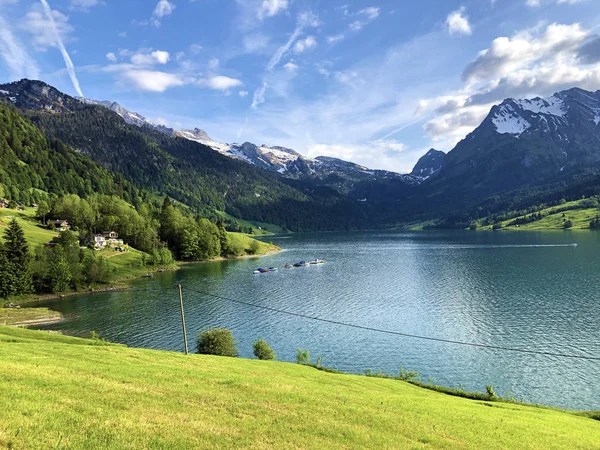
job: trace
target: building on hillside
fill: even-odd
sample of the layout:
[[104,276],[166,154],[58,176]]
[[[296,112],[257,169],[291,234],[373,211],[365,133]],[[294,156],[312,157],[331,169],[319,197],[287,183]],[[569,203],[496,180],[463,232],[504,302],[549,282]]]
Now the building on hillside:
[[66,220],[51,220],[50,223],[53,223],[56,231],[61,232],[63,232],[71,229],[71,227],[68,221]]
[[8,208],[9,201],[8,203],[8,201],[4,199],[0,199],[0,208]]
[[97,235],[95,236],[94,237],[94,248],[98,250],[100,250],[106,248],[107,244],[106,240],[103,235]]
[[34,208],[36,209],[40,206],[39,205],[35,203],[31,203],[29,207],[32,208]]
[[106,231],[99,235],[95,235],[95,248],[102,249],[107,247],[119,250],[123,251],[122,250],[125,246],[123,239],[118,239],[118,233],[113,231]]

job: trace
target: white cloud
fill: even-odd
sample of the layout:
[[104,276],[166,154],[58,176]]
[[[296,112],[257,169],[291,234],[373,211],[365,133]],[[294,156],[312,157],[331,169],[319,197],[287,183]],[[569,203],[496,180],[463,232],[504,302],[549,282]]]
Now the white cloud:
[[329,44],[333,44],[341,41],[344,40],[345,36],[344,34],[338,34],[336,35],[328,36],[326,39]]
[[451,146],[479,125],[488,113],[492,105],[496,104],[509,97],[526,98],[549,95],[555,92],[576,86],[591,90],[600,89],[600,59],[589,59],[587,54],[582,52],[592,35],[590,30],[583,29],[579,24],[566,25],[553,23],[545,27],[522,31],[511,37],[501,37],[494,40],[488,49],[482,51],[466,68],[463,74],[465,87],[461,90],[421,102],[418,113],[424,115],[431,113],[435,116],[425,123],[425,130],[432,139],[446,143]]
[[45,51],[50,47],[58,48],[61,42],[69,42],[74,28],[69,24],[69,17],[56,10],[51,10],[48,5],[50,13],[46,15],[46,9],[47,2],[42,1],[41,4],[33,4],[26,14],[20,28],[30,33],[33,37],[33,44],[37,51]]
[[213,70],[219,67],[220,62],[218,58],[211,58],[213,59],[209,60],[208,65],[209,69],[213,69]]
[[131,62],[136,65],[150,65],[159,64],[163,65],[167,63],[170,59],[170,54],[165,51],[152,51],[150,52],[140,52],[136,53],[131,56]]
[[36,62],[28,53],[24,46],[20,43],[12,32],[8,23],[0,16],[0,55],[8,67],[11,78],[16,79],[25,77],[35,79],[39,78],[39,69]]
[[296,64],[295,64],[293,60],[291,60],[283,66],[289,72],[294,72],[300,67]]
[[309,12],[305,12],[298,15],[296,28],[288,40],[284,45],[280,46],[271,58],[266,68],[268,72],[271,71],[278,65],[281,60],[289,51],[296,41],[302,34],[306,28],[313,28],[319,26],[320,22],[317,16]]
[[314,144],[310,146],[305,150],[306,156],[313,157],[322,156],[326,156],[350,161],[368,168],[372,168],[373,161],[378,161],[379,168],[385,168],[388,170],[409,171],[413,165],[398,165],[402,164],[399,159],[402,153],[408,149],[404,144],[394,140],[375,140],[362,144]]
[[114,52],[110,52],[106,54],[106,59],[109,61],[114,63],[117,62],[117,58],[118,59]]
[[466,10],[463,6],[461,8],[449,14],[446,20],[446,24],[449,34],[452,35],[458,34],[465,35],[472,35],[472,30],[470,25],[468,16],[465,15]]
[[369,20],[372,20],[378,17],[380,13],[380,8],[376,7],[369,7],[359,11],[358,14],[366,16]]
[[471,82],[496,77],[504,76],[529,65],[539,60],[572,54],[591,33],[582,29],[579,24],[563,25],[554,23],[548,26],[540,36],[534,36],[529,32],[519,33],[512,38],[502,37],[495,39],[489,48],[480,52],[476,59],[464,71],[463,77],[466,81]]
[[299,53],[301,53],[305,51],[313,48],[317,46],[317,41],[315,37],[313,36],[307,36],[305,39],[297,40],[293,48],[294,52]]
[[205,79],[201,79],[197,81],[198,86],[207,87],[214,90],[224,91],[228,91],[233,88],[238,87],[243,85],[242,81],[240,80],[224,76],[215,76]]
[[122,72],[121,76],[123,80],[132,84],[137,89],[143,91],[162,93],[168,89],[174,87],[183,86],[189,84],[195,80],[188,78],[181,75],[149,70],[128,69]]
[[75,10],[79,10],[84,12],[88,12],[92,8],[98,5],[105,4],[102,0],[70,0],[70,4],[69,9]]
[[266,17],[272,17],[288,9],[288,0],[263,0],[258,10],[257,15],[258,19],[262,20]]
[[161,25],[161,21],[163,17],[170,16],[176,8],[175,4],[174,4],[167,0],[160,0],[157,4],[153,12],[152,18],[151,18],[150,22],[153,26],[158,27]]
[[249,92],[244,90],[242,90],[238,92],[238,94],[241,98],[245,98],[246,97],[249,95]]
[[359,31],[372,21],[378,17],[380,13],[380,8],[376,7],[370,7],[362,9],[355,13],[350,13],[347,6],[342,8],[342,9],[346,17],[356,17],[357,19],[350,23],[349,28],[352,31]]

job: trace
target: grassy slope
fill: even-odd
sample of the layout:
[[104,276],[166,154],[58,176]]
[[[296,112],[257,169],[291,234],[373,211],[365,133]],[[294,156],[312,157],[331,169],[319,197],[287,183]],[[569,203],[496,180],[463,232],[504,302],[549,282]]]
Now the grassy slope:
[[[564,229],[564,224],[565,220],[570,220],[573,224],[572,230],[590,229],[590,223],[600,212],[597,208],[579,209],[574,209],[567,211],[557,213],[554,211],[560,208],[571,207],[575,208],[581,201],[568,202],[562,205],[544,209],[540,211],[544,216],[541,220],[525,224],[521,224],[519,227],[507,225],[516,219],[511,219],[507,221],[501,222],[503,229],[510,230],[533,230],[537,231],[552,230],[560,230]],[[493,228],[490,226],[481,228],[483,230]]]
[[170,353],[99,345],[93,342],[32,331],[0,327],[0,389],[3,406],[0,410],[0,448],[284,448],[519,448],[597,448],[600,441],[600,424],[594,420],[559,411],[518,405],[467,400],[425,390],[400,381],[325,373],[307,367],[290,364]]
[[[245,234],[239,233],[228,233],[231,240],[242,248],[249,249],[251,243],[255,240],[250,236]],[[256,240],[259,243],[258,252],[255,256],[259,256],[275,252],[281,249],[280,248],[272,244]]]
[[6,209],[0,209],[0,236],[4,236],[4,230],[12,219],[16,218],[18,222],[23,228],[27,239],[30,245],[32,251],[38,246],[51,241],[54,237],[59,236],[57,232],[52,231],[42,228],[39,223],[35,218],[36,210],[32,208],[27,208],[23,211],[21,211]]
[[24,325],[42,322],[46,323],[49,321],[51,322],[61,320],[62,316],[60,313],[44,308],[22,308],[18,309],[8,308],[0,308],[0,325]]

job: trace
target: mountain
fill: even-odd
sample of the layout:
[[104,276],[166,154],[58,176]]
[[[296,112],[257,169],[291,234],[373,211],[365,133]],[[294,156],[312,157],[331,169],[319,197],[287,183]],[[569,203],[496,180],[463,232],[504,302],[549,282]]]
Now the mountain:
[[492,107],[488,115],[479,126],[445,156],[442,168],[436,177],[426,182],[427,190],[431,192],[423,201],[423,208],[448,214],[453,210],[461,210],[476,214],[526,207],[531,204],[548,201],[555,201],[564,197],[598,193],[595,187],[600,183],[600,92],[590,92],[574,87],[545,98],[523,99],[506,99],[500,104]]
[[102,101],[94,100],[82,97],[74,97],[79,101],[85,104],[102,106],[113,111],[123,118],[126,123],[132,125],[140,127],[146,127],[161,132],[170,136],[174,136],[174,130],[161,125],[158,125],[151,122],[143,116],[137,113],[129,111],[116,102],[108,101]]
[[600,91],[594,93],[575,88],[557,93],[550,97],[524,100],[508,99],[493,107],[479,126],[447,154],[431,148],[419,161],[410,175],[373,169],[331,157],[306,158],[292,149],[247,143],[227,144],[216,142],[202,129],[171,130],[155,124],[113,102],[99,102],[72,98],[41,82],[23,80],[0,86],[0,98],[11,104],[41,129],[48,138],[63,142],[133,185],[156,194],[167,194],[205,216],[216,218],[221,210],[235,217],[279,225],[295,231],[394,226],[408,222],[453,217],[446,222],[462,224],[477,218],[542,203],[600,194]]
[[217,218],[222,210],[234,217],[266,223],[272,223],[295,231],[327,229],[361,228],[370,226],[371,219],[362,206],[334,191],[305,189],[287,185],[279,177],[244,162],[223,156],[202,144],[175,136],[171,136],[152,127],[127,124],[124,117],[104,106],[83,103],[40,81],[21,80],[21,81],[0,86],[0,96],[15,106],[49,138],[61,141],[137,186],[161,195],[167,194],[206,217]]
[[431,148],[424,156],[420,158],[411,173],[411,175],[422,182],[426,180],[434,177],[441,171],[446,157],[446,153]]
[[529,100],[508,99],[493,107],[482,123],[444,157],[443,167],[433,184],[451,186],[454,192],[461,192],[469,199],[511,190],[530,185],[536,185],[566,179],[596,169],[600,160],[600,91],[594,93],[575,88],[557,93],[547,99],[537,98]]
[[393,179],[398,182],[413,185],[419,183],[428,177],[424,175],[414,176],[379,170],[371,170],[365,167],[339,159],[326,157],[309,158],[301,155],[293,149],[277,146],[257,145],[249,142],[228,144],[214,141],[207,132],[199,128],[176,130],[155,124],[139,114],[126,109],[116,102],[91,100],[86,98],[78,98],[82,103],[102,106],[119,114],[128,124],[136,126],[155,130],[167,135],[180,137],[201,144],[214,150],[225,156],[245,162],[285,178],[306,181],[305,187],[329,187],[344,195],[352,191],[358,182],[372,182],[377,183],[383,180]]

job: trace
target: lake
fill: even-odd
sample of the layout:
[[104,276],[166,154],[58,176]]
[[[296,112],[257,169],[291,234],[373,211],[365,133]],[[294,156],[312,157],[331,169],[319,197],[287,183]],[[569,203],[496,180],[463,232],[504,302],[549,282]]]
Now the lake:
[[[268,238],[285,250],[279,253],[258,259],[186,265],[180,271],[157,274],[154,278],[135,280],[132,291],[75,296],[47,305],[65,315],[67,321],[51,327],[77,335],[88,335],[92,329],[105,339],[135,347],[181,351],[183,347],[177,283],[183,284],[188,339],[193,350],[197,332],[206,327],[226,327],[234,331],[241,357],[251,357],[253,340],[266,338],[281,360],[295,361],[297,348],[310,349],[313,360],[322,355],[324,365],[348,372],[363,373],[369,369],[397,374],[400,367],[419,372],[423,381],[434,379],[436,384],[484,392],[487,384],[493,385],[498,395],[507,395],[524,401],[575,409],[600,409],[600,361],[521,353],[428,341],[320,322],[234,303],[225,299],[230,298],[300,314],[377,329],[457,341],[546,352],[600,357],[600,232],[459,232],[390,232],[306,234]],[[327,260],[325,265],[283,270],[284,263],[317,258]],[[253,268],[278,266],[277,272],[253,276]]]

